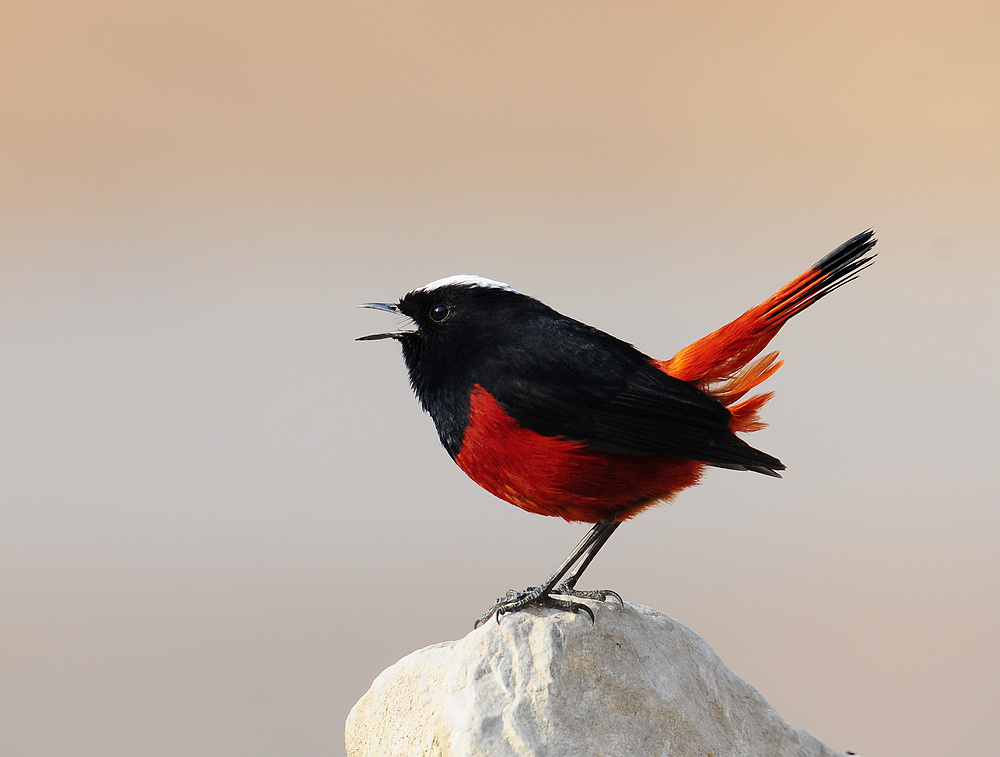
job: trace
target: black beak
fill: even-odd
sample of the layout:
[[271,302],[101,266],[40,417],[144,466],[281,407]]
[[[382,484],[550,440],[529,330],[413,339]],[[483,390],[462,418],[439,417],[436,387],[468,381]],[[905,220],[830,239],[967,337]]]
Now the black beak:
[[[364,341],[385,339],[390,338],[399,339],[407,335],[417,333],[415,329],[410,330],[401,330],[358,337],[355,341]],[[398,315],[403,315],[397,305],[388,303],[364,303],[357,306],[360,308],[378,309]]]

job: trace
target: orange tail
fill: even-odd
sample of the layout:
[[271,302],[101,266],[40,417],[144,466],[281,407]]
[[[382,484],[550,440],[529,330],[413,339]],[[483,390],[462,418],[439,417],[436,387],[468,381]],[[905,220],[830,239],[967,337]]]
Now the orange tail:
[[739,402],[751,390],[772,375],[782,365],[776,351],[755,359],[790,318],[842,285],[854,279],[858,273],[872,262],[875,253],[869,254],[876,243],[873,230],[867,230],[846,242],[759,305],[749,310],[730,323],[683,349],[670,359],[656,362],[657,366],[674,377],[693,383],[725,405],[733,415],[731,430],[746,432],[758,430],[765,425],[759,418],[759,411],[774,393],[764,393]]

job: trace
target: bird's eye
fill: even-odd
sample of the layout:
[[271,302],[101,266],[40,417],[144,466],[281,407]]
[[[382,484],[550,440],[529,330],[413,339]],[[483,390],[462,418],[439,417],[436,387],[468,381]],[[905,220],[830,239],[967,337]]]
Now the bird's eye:
[[446,305],[440,304],[433,307],[429,312],[430,319],[435,322],[441,322],[447,317],[450,311],[449,307]]

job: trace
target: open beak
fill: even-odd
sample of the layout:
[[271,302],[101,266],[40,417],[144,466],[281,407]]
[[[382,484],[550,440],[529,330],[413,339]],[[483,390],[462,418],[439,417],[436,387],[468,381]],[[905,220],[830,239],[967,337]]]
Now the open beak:
[[[390,338],[399,339],[407,335],[418,333],[415,328],[407,330],[400,330],[358,337],[355,341],[364,341],[385,339]],[[377,309],[403,316],[397,305],[388,303],[364,303],[357,306],[361,308]]]

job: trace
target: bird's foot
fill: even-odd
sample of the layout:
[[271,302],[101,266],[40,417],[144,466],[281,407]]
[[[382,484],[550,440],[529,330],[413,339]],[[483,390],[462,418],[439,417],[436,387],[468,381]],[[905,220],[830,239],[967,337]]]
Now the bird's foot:
[[609,598],[615,598],[624,608],[624,602],[621,596],[617,592],[608,589],[594,590],[577,590],[574,583],[566,582],[553,589],[553,593],[562,596],[568,596],[576,598],[600,601],[605,601]]
[[[475,621],[474,628],[478,628],[495,615],[498,623],[502,615],[520,610],[532,606],[553,608],[576,613],[583,611],[588,614],[593,624],[595,617],[592,610],[584,604],[572,601],[558,599],[552,596],[542,587],[529,587],[522,591],[509,590],[505,596],[498,599],[490,609]],[[584,598],[598,598],[589,597],[589,593],[581,592],[575,595]],[[558,589],[551,591],[562,594]]]
[[603,602],[611,598],[617,599],[624,608],[624,601],[618,593],[612,590],[576,590],[575,583],[565,582],[547,592],[541,587],[529,587],[521,591],[509,590],[504,597],[498,599],[490,609],[475,621],[474,626],[476,629],[495,615],[498,623],[502,615],[520,610],[530,606],[549,607],[577,613],[582,611],[588,614],[592,622],[596,622],[592,609],[583,603],[570,600],[559,599],[551,595],[599,601]]

